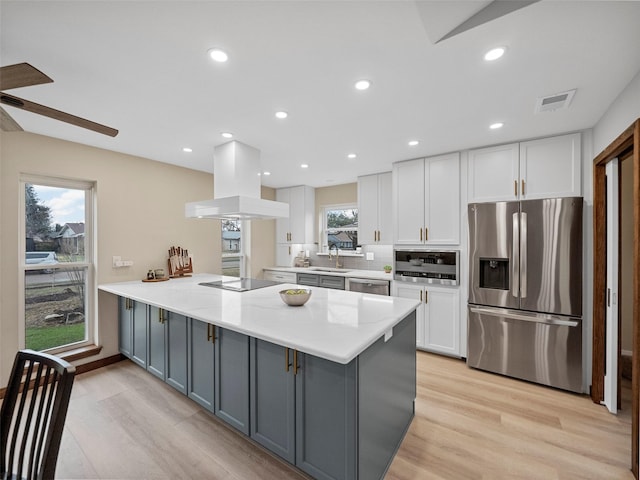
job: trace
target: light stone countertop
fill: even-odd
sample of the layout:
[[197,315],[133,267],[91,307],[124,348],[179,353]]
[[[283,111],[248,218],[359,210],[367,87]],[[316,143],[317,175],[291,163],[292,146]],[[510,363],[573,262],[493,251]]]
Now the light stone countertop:
[[336,276],[348,278],[359,278],[379,280],[384,280],[393,281],[393,272],[388,274],[381,270],[362,270],[345,268],[339,269],[342,271],[333,271],[315,270],[315,268],[326,268],[324,267],[276,267],[278,266],[265,268],[263,270],[283,272],[304,273],[323,275]]
[[197,285],[201,282],[238,279],[210,274],[196,274],[191,277],[172,279],[165,282],[148,283],[135,281],[99,285],[100,290],[135,300],[283,346],[343,364],[347,364],[385,334],[389,335],[395,325],[419,306],[419,301],[396,297],[367,294],[315,287],[308,302],[303,307],[289,307],[281,299],[278,292],[284,289],[299,287],[294,284],[282,284],[245,292],[228,291]]

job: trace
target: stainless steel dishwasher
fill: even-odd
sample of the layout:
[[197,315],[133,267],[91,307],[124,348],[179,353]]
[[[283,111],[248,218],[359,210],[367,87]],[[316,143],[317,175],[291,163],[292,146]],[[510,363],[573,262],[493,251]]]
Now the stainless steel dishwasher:
[[378,280],[355,278],[347,278],[347,290],[351,291],[381,295],[389,296],[390,292],[390,282],[386,280]]

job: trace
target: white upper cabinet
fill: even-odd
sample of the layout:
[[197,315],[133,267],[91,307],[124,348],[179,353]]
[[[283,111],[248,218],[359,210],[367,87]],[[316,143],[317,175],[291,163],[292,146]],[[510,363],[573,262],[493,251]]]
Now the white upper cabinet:
[[358,177],[358,240],[360,244],[368,245],[375,244],[392,244],[392,172],[377,174]]
[[460,159],[459,152],[430,158],[396,163],[393,167],[393,192],[395,219],[395,244],[423,245],[458,245],[460,240]]
[[581,135],[577,133],[520,143],[520,199],[534,199],[558,197],[581,196]]
[[547,198],[573,196],[581,196],[581,135],[577,133],[506,145],[473,150],[469,151],[468,199],[469,203]]
[[508,201],[518,199],[519,159],[519,147],[517,143],[506,145],[470,150],[468,156],[468,203],[475,203],[507,200]]
[[276,243],[281,244],[286,243],[305,244],[312,243],[316,240],[314,236],[315,230],[315,224],[314,220],[315,212],[315,192],[314,188],[307,186],[298,186],[294,187],[276,189],[276,201],[288,203],[290,207],[290,211],[289,218],[276,219]]

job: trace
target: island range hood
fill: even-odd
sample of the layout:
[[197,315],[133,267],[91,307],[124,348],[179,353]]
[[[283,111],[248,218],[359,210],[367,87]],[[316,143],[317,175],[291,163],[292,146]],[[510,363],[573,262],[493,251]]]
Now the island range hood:
[[237,141],[232,141],[214,148],[214,199],[192,202],[185,204],[185,213],[187,218],[238,219],[242,220],[283,218],[289,216],[289,204],[268,200],[261,198],[260,165],[260,154],[259,150]]

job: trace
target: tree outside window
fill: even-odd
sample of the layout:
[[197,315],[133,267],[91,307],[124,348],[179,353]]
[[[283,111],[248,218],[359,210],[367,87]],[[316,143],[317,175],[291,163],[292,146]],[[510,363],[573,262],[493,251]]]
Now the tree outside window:
[[327,250],[335,249],[344,250],[355,250],[358,244],[358,209],[354,206],[334,206],[325,208],[325,245]]

